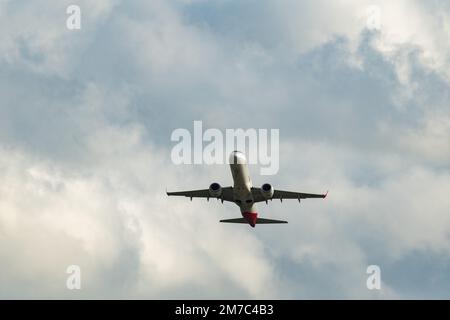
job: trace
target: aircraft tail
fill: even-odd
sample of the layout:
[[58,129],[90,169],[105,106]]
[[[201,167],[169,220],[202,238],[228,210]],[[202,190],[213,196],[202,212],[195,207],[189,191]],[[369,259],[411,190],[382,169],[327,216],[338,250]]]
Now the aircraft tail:
[[[259,218],[257,218],[256,223],[257,224],[280,224],[289,223],[286,221],[278,220]],[[244,224],[248,224],[248,220],[247,220],[244,218],[236,218],[234,219],[230,219],[220,220],[220,222],[225,223],[233,223]]]

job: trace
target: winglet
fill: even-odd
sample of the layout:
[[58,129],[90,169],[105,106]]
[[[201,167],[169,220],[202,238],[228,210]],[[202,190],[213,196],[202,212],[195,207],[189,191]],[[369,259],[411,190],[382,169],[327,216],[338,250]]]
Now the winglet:
[[324,195],[324,199],[327,197],[329,190],[327,190],[327,191]]

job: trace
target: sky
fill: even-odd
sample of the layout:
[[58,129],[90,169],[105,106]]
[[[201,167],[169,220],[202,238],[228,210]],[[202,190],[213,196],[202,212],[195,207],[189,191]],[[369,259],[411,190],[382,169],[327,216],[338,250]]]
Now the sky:
[[[375,299],[450,298],[450,6],[448,1],[383,0],[291,1],[248,0],[92,1],[0,0],[0,298],[127,299],[269,299]],[[194,120],[202,120],[204,128],[260,128],[280,130],[280,166],[277,176],[259,176],[259,165],[249,167],[255,187],[269,181],[275,188],[307,192],[330,192],[326,200],[285,201],[259,205],[259,216],[290,221],[287,225],[264,226],[226,225],[218,223],[219,219],[239,217],[238,207],[231,203],[166,197],[165,190],[204,189],[213,181],[225,186],[233,183],[227,165],[175,165],[171,160],[171,133],[178,128],[192,129]],[[67,7],[73,3],[81,8],[81,30],[66,29]],[[81,290],[68,290],[66,270],[71,264],[81,267]],[[381,290],[367,290],[368,265],[381,267]]]

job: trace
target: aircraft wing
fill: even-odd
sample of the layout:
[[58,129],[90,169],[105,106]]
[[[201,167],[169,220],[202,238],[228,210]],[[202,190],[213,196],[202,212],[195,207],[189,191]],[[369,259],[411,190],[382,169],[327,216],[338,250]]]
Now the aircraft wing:
[[[281,201],[284,199],[296,199],[301,200],[299,199],[316,198],[324,198],[328,195],[326,194],[319,194],[303,193],[287,191],[279,190],[274,190],[274,192],[273,197],[268,200],[275,199],[280,199]],[[261,190],[262,189],[253,187],[252,190],[252,194],[255,202],[259,202],[266,201],[261,192]]]
[[[257,224],[281,224],[288,223],[287,221],[277,220],[261,218],[257,218],[256,223]],[[250,223],[244,218],[236,218],[234,219],[230,219],[220,220],[220,222],[225,223],[233,223],[246,224]]]
[[192,199],[193,198],[215,198],[219,199],[223,201],[229,201],[234,202],[233,195],[233,188],[231,187],[223,187],[222,190],[221,196],[217,197],[213,196],[210,195],[209,189],[195,190],[187,191],[171,192],[167,192],[168,197],[169,196],[183,196],[188,197]]

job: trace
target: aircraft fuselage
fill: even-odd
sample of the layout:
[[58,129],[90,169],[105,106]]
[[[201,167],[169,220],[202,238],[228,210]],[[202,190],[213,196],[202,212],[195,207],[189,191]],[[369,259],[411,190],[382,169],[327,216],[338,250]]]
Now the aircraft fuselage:
[[251,226],[254,227],[256,223],[257,219],[257,211],[256,207],[251,190],[252,184],[246,159],[244,155],[240,152],[234,151],[230,156],[230,167],[234,183],[233,188],[233,193],[234,201],[240,208],[242,216],[246,219]]

